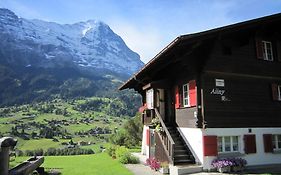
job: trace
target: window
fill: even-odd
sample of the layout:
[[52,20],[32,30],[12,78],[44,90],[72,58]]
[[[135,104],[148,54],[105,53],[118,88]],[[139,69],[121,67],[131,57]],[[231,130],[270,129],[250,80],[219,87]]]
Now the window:
[[218,152],[222,153],[233,152],[238,152],[239,150],[239,145],[238,136],[224,136],[222,137],[218,137]]
[[273,83],[271,84],[272,88],[272,97],[274,101],[281,101],[281,84],[280,83],[276,84],[278,83]]
[[189,99],[189,84],[187,83],[188,84],[184,84],[183,87],[183,106],[186,107],[190,106],[189,102],[190,104]]
[[154,93],[153,89],[150,89],[146,91],[146,98],[147,108],[150,109],[154,109]]
[[272,47],[272,43],[268,41],[262,41],[263,51],[263,58],[264,60],[273,61],[273,54]]
[[274,151],[275,150],[281,150],[281,135],[273,135],[272,138],[272,142],[274,143],[272,143]]

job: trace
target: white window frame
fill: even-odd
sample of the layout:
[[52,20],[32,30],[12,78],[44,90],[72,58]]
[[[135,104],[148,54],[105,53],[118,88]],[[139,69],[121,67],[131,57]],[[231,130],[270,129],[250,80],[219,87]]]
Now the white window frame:
[[281,85],[279,85],[277,86],[278,94],[278,100],[281,101]]
[[[273,146],[275,146],[274,151],[278,151],[281,150],[281,147],[278,147],[278,136],[281,136],[281,134],[276,134],[272,135],[273,139],[272,140],[273,144],[272,142]],[[280,141],[281,143],[281,140]]]
[[[183,84],[182,89],[183,104],[183,107],[189,107],[190,105],[189,89],[189,83],[185,84]],[[185,86],[187,90],[186,92],[185,90]]]
[[154,109],[154,90],[152,89],[150,89],[146,91],[146,98],[147,108],[150,109]]
[[[240,152],[240,143],[239,138],[241,137],[237,136],[218,136],[218,153],[235,153]],[[226,144],[225,146],[225,137],[230,137],[230,151],[226,151],[225,148]],[[233,145],[233,138],[236,137],[237,137],[237,144],[238,148],[237,151],[234,151],[233,148],[234,143]],[[220,143],[219,142],[219,138],[221,138],[222,144],[221,142],[222,148],[222,149],[220,152],[219,147]]]
[[[262,42],[263,48],[263,56],[264,60],[271,61],[273,61],[274,58],[273,57],[272,42],[263,40]],[[267,44],[270,44],[270,48],[267,47]],[[271,55],[271,59],[268,58],[269,55]]]

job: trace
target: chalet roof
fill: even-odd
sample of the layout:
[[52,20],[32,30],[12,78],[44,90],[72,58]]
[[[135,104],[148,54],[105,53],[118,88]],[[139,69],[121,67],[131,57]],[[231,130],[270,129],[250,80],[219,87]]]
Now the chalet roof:
[[121,90],[128,88],[133,88],[138,84],[141,82],[141,77],[146,73],[154,66],[158,64],[158,63],[162,61],[168,59],[168,58],[164,56],[166,52],[171,52],[172,50],[180,45],[185,44],[191,44],[197,41],[203,41],[203,42],[208,39],[214,38],[220,35],[232,33],[238,31],[242,31],[247,29],[254,28],[259,26],[263,26],[270,23],[281,20],[281,13],[263,17],[242,22],[237,23],[209,30],[201,32],[183,35],[179,36],[175,39],[162,50],[153,58],[141,69],[136,73],[122,85],[118,89]]

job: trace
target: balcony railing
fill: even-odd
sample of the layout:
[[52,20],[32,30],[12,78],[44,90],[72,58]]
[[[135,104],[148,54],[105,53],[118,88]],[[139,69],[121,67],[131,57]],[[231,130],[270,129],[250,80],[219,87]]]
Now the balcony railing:
[[156,117],[158,117],[158,118],[160,122],[160,127],[162,128],[160,132],[161,133],[157,133],[162,143],[162,146],[166,149],[164,149],[169,159],[172,164],[174,163],[174,155],[175,143],[169,132],[169,131],[164,122],[160,114],[157,109],[154,109]]

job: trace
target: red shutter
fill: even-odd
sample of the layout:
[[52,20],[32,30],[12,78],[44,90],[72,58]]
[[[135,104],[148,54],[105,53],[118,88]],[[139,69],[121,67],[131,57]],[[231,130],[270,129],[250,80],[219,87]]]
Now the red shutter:
[[263,135],[264,147],[264,152],[269,153],[271,152],[272,154],[273,150],[272,139],[272,135],[270,134],[265,134]]
[[204,156],[216,156],[218,155],[217,146],[217,136],[203,136],[203,152]]
[[194,80],[190,81],[189,82],[189,94],[190,102],[190,106],[196,106],[197,103],[196,98],[197,100],[196,87],[196,81]]
[[178,108],[176,109],[180,108],[180,97],[179,88],[177,85],[175,88],[175,108]]
[[263,44],[261,39],[260,38],[256,38],[256,47],[257,59],[264,59],[263,50]]
[[148,128],[146,131],[146,145],[149,146],[150,144],[150,130]]
[[278,93],[278,85],[276,84],[272,84],[272,94],[273,100],[278,101],[279,100]]
[[245,146],[244,150],[246,154],[255,153],[256,153],[256,140],[255,135],[244,135],[244,146]]

